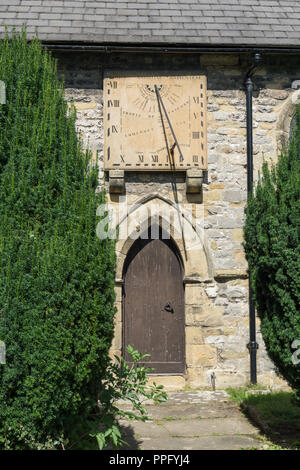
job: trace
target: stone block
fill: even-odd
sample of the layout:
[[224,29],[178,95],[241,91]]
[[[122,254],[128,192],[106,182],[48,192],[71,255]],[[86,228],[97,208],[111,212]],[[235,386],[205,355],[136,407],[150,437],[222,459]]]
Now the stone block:
[[235,327],[232,325],[229,326],[231,327],[225,328],[223,330],[223,334],[228,336],[233,335],[235,335],[237,331]]
[[241,202],[245,200],[247,196],[245,192],[246,191],[236,190],[228,190],[224,192],[224,201],[235,202]]
[[212,183],[214,184],[210,184],[210,190],[219,189],[224,189],[225,187],[226,186],[222,183]]
[[207,66],[214,65],[223,66],[238,65],[239,61],[239,57],[235,55],[221,54],[223,55],[217,54],[211,54],[209,55],[201,55],[200,58],[200,64],[203,66]]
[[214,189],[216,190],[210,190],[203,193],[203,199],[204,203],[206,202],[217,201],[221,201],[222,199],[222,191],[218,189]]
[[203,343],[203,335],[202,330],[200,326],[186,326],[186,343],[187,345],[198,344],[198,345]]
[[234,256],[237,261],[242,265],[244,265],[246,262],[245,252],[243,251],[236,251],[235,253],[234,251]]
[[[194,236],[194,232],[190,232],[186,229],[186,238],[185,240],[188,258],[186,264],[186,269],[185,274],[186,278],[195,277],[205,279],[209,277],[207,262],[207,259],[204,252],[202,242],[199,237]],[[198,244],[199,248],[200,249],[196,248]],[[189,251],[189,246],[191,248]]]
[[239,228],[236,228],[232,230],[232,232],[233,240],[237,242],[243,242],[244,238],[243,233],[243,229]]
[[187,305],[186,308],[185,320],[187,326],[200,326],[200,323],[203,310],[203,306],[199,306],[195,305],[196,306],[191,306]]
[[202,367],[194,367],[192,368],[188,367],[187,370],[187,386],[193,388],[204,388],[209,387],[209,379],[207,375]]
[[118,285],[116,285],[115,288],[115,296],[116,294],[115,302],[122,302],[122,286]]
[[207,295],[209,298],[213,298],[217,297],[218,293],[218,289],[217,286],[212,286],[214,287],[209,287],[205,289],[205,291]]
[[232,287],[228,287],[227,291],[226,292],[227,297],[231,300],[242,299],[240,298],[245,298],[246,294],[247,293],[245,288],[243,287],[234,286]]
[[186,175],[186,192],[189,193],[201,193],[203,180],[203,171],[197,168],[192,168],[187,170]]
[[217,112],[215,112],[213,116],[214,120],[221,121],[229,121],[231,116],[231,113],[227,112],[219,111]]
[[[210,306],[210,307],[205,309],[205,310],[199,317],[199,324],[204,327],[218,327],[223,325],[223,319],[224,307],[222,306]],[[205,335],[205,330],[203,332]]]
[[217,365],[217,352],[215,347],[208,345],[186,345],[186,361],[188,367],[209,367]]
[[268,91],[268,95],[272,98],[276,99],[277,100],[285,100],[288,96],[288,92],[285,90],[277,89],[269,89]]
[[91,101],[92,102],[76,102],[74,103],[77,110],[81,110],[94,109],[98,106],[97,105],[95,102]]
[[238,359],[248,357],[249,355],[248,351],[243,352],[235,351],[229,349],[225,349],[220,352],[220,358],[223,360],[234,359]]
[[275,113],[260,113],[255,115],[255,120],[259,122],[271,123],[276,122],[277,117]]
[[115,356],[119,357],[120,359],[121,355],[121,350],[118,350],[110,349],[109,354],[109,356],[113,361],[118,362],[115,360]]
[[120,322],[116,322],[114,328],[114,339],[113,337],[111,348],[114,350],[121,350],[122,348],[122,323]]
[[121,252],[117,252],[116,267],[116,278],[117,278],[121,279],[122,277],[123,272],[123,268],[126,256],[122,253]]
[[226,280],[224,279],[238,278],[236,279],[242,278],[246,278],[248,277],[246,269],[219,269],[215,271],[215,279]]
[[112,193],[117,194],[115,193],[120,194],[124,193],[125,187],[124,174],[124,170],[110,170],[109,173],[109,192]]
[[217,327],[205,327],[207,328],[203,328],[203,334],[205,338],[211,336],[219,336],[223,334],[224,334],[223,328]]
[[163,385],[165,389],[165,391],[176,391],[181,390],[185,387],[186,383],[186,380],[184,376],[168,375],[170,376],[154,376],[150,375],[152,376],[148,376],[148,384],[151,384],[156,383],[156,385]]
[[206,301],[203,288],[202,285],[198,284],[192,284],[188,285],[188,283],[185,288],[185,294],[186,304],[189,305],[202,305],[207,302]]
[[248,371],[243,374],[238,373],[234,371],[221,371],[215,370],[216,378],[216,389],[225,389],[229,387],[236,387],[245,386],[248,380],[247,373],[248,375]]
[[118,301],[120,302],[115,302],[116,313],[115,314],[115,322],[117,323],[122,321],[122,302]]

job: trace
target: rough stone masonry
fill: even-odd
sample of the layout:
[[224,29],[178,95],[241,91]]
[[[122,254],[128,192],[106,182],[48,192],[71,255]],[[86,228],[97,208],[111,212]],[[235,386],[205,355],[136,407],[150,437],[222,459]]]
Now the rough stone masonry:
[[[207,76],[208,98],[208,179],[203,185],[203,197],[196,195],[187,198],[184,175],[177,174],[177,186],[179,202],[203,205],[205,234],[209,261],[203,259],[203,252],[194,256],[185,285],[186,307],[186,375],[156,377],[156,382],[165,384],[168,389],[211,387],[211,373],[216,373],[216,388],[245,385],[249,380],[249,354],[246,346],[249,340],[248,319],[248,290],[247,267],[242,244],[247,193],[245,97],[243,82],[245,74],[251,60],[248,56],[206,54],[125,54],[75,53],[57,53],[59,73],[65,77],[66,100],[74,103],[77,109],[77,126],[85,145],[103,162],[103,70],[112,68],[133,70],[176,70],[180,76],[180,69]],[[288,139],[290,122],[295,111],[293,81],[300,78],[300,64],[298,59],[291,57],[288,67],[282,57],[264,57],[264,65],[257,70],[254,79],[255,86],[253,103],[255,180],[264,160],[275,161],[281,147]],[[129,202],[136,202],[150,194],[158,193],[166,198],[172,199],[172,187],[169,174],[130,173],[125,175],[126,192]],[[276,388],[284,386],[284,382],[277,376],[273,366],[266,353],[258,325],[258,383]],[[112,353],[120,354],[122,345],[122,315],[121,286],[118,281],[126,252],[124,247],[117,248],[118,260],[116,290],[116,304],[117,308],[115,337],[113,342]],[[103,164],[99,176],[99,186],[106,184]],[[113,196],[108,195],[109,202],[117,203]],[[209,265],[205,273],[201,271],[205,263]]]

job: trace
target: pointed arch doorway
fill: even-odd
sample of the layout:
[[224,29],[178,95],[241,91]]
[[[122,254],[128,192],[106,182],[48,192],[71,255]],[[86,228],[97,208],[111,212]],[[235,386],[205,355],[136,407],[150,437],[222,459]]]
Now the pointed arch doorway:
[[124,281],[123,288],[123,355],[127,361],[130,361],[125,348],[129,344],[144,354],[151,354],[150,358],[145,360],[148,366],[154,368],[153,374],[181,374],[185,372],[185,329],[183,267],[179,253],[175,244],[172,239],[167,239],[167,234],[158,228],[159,238],[151,239],[151,227],[135,241],[129,251],[125,262],[123,276]]

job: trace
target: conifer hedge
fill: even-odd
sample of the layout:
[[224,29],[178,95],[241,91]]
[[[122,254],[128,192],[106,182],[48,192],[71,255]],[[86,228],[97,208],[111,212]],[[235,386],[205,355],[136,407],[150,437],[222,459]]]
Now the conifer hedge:
[[15,449],[58,447],[70,424],[95,409],[97,402],[97,388],[104,372],[113,335],[114,303],[114,271],[115,267],[114,246],[110,240],[99,240],[96,236],[96,207],[106,199],[103,193],[95,194],[98,167],[91,165],[89,153],[83,152],[75,128],[75,112],[69,109],[63,98],[63,86],[58,81],[55,61],[48,52],[44,51],[37,39],[28,44],[24,33],[0,41],[0,79],[5,82],[7,90],[7,103],[0,105],[0,339],[6,343],[6,365],[0,365],[0,448]]
[[[297,123],[295,132],[288,147],[279,157],[277,164],[270,167],[265,162],[255,193],[249,202],[244,233],[245,237],[245,250],[250,269],[253,289],[258,314],[261,319],[261,329],[268,353],[280,373],[297,393],[300,400],[300,355],[293,349],[298,346],[294,343],[300,339],[300,107],[298,107],[296,118]],[[292,361],[292,357],[298,355],[299,360]]]

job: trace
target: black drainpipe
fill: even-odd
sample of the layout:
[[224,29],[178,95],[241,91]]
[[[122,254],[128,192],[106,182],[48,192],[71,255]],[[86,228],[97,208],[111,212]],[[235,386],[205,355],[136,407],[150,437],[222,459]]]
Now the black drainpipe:
[[[247,189],[248,201],[252,193],[253,183],[253,129],[252,108],[253,86],[252,77],[261,60],[261,55],[257,52],[254,56],[253,64],[247,73],[245,78],[246,100],[247,135]],[[247,345],[250,355],[250,368],[251,384],[257,384],[257,354],[258,344],[256,341],[256,326],[255,309],[251,284],[251,274],[249,270],[249,326],[250,340]]]

